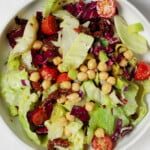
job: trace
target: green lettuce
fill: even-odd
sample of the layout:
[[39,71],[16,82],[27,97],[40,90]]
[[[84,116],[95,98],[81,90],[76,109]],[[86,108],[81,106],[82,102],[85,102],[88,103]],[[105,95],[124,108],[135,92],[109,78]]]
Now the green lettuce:
[[116,119],[118,118],[122,119],[123,123],[123,127],[124,126],[128,125],[130,121],[129,120],[126,116],[126,115],[121,107],[113,106],[109,107],[111,106],[106,106],[106,108],[104,108],[101,106],[96,105],[93,111],[91,113],[90,111],[90,116],[91,116],[89,121],[89,125],[87,133],[87,143],[90,143],[92,138],[93,138],[94,134],[94,131],[98,128],[103,128],[106,133],[106,134],[111,135],[113,134],[116,123]]
[[62,124],[60,122],[60,117],[61,119],[64,115],[65,117],[66,112],[64,108],[64,107],[59,104],[56,104],[54,107],[53,111],[52,112],[51,118],[45,122],[45,125],[48,129],[48,138],[51,140],[58,138],[63,136],[63,132],[64,128]]
[[128,116],[133,115],[135,113],[138,106],[137,104],[136,97],[138,93],[139,88],[138,85],[135,84],[130,82],[128,88],[128,90],[124,92],[123,93],[125,97],[125,98],[127,101],[127,102],[123,108],[125,112],[127,115]]
[[138,106],[137,110],[136,111],[136,112],[138,116],[135,120],[132,120],[132,124],[135,125],[136,125],[144,118],[148,111],[148,109],[146,101],[146,95],[150,93],[150,85],[149,87],[150,83],[150,80],[145,80],[139,83],[139,91],[137,96],[136,97],[137,102]]
[[30,89],[30,85],[28,86],[24,86],[21,82],[21,80],[25,80],[28,81],[28,74],[25,70],[19,71],[15,70],[13,71],[9,71],[5,73],[2,75],[0,84],[1,88],[1,95],[4,99],[9,105],[9,106],[13,107],[14,105],[14,107],[18,106],[18,105],[22,98],[22,94],[21,93],[25,92],[23,91],[28,91]]
[[31,50],[32,45],[33,43],[37,38],[37,32],[39,27],[38,22],[35,16],[32,16],[29,20],[25,28],[23,36],[16,46],[14,48],[12,52],[11,50],[9,57],[8,62],[12,60],[17,57],[18,57],[24,53],[30,50]]

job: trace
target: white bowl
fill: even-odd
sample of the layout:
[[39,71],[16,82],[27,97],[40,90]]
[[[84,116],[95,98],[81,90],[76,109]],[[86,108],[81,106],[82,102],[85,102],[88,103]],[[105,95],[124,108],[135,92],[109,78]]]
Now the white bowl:
[[[12,138],[18,143],[20,143],[21,147],[22,150],[32,150],[34,149],[43,150],[42,148],[34,144],[26,135],[20,124],[16,118],[14,118],[10,117],[7,110],[7,106],[1,101],[0,109],[0,113],[2,117],[2,119],[0,119],[0,124],[2,124],[4,129],[9,133],[5,133]],[[132,4],[125,0],[118,0],[118,6],[120,14],[125,18],[128,23],[132,23],[141,22],[143,25],[145,30],[142,34],[145,36],[148,41],[149,44],[150,42],[150,25],[148,21],[145,18]],[[150,125],[150,111],[138,126],[134,129],[132,133],[125,137],[121,140],[119,142],[115,149],[116,150],[128,150],[130,146],[134,144],[147,130]],[[16,15],[17,14],[12,14],[12,19],[7,25],[1,34],[0,39],[0,47],[1,53],[0,58],[1,62],[0,64],[0,68],[3,68],[4,62],[6,59],[8,53],[9,52],[5,50],[11,49],[10,48],[7,41],[6,36],[7,31],[13,27],[14,22],[13,20]],[[44,5],[46,0],[36,0],[36,1],[26,6],[17,13],[19,16],[27,18],[32,15],[36,13],[36,11],[42,11]],[[140,59],[150,62],[150,59],[147,57],[150,57],[150,52],[145,55],[141,56],[140,55]],[[150,108],[150,100],[149,102],[147,101],[148,105],[148,108]],[[8,130],[6,126],[8,126],[10,130]],[[148,96],[147,97],[148,100],[150,97]]]

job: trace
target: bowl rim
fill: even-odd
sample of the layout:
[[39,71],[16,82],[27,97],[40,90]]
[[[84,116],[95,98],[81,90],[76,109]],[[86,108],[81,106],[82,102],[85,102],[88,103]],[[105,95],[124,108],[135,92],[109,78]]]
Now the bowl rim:
[[[4,27],[0,27],[1,28],[0,33],[0,39],[2,39],[2,36],[5,32],[5,30],[12,20],[21,10],[25,8],[32,3],[36,1],[34,0],[30,0],[25,2],[20,2],[22,3],[21,7],[19,7],[16,11],[15,10],[13,14],[9,14],[9,16],[4,25],[2,26]],[[3,126],[4,126],[8,129],[7,130],[12,137],[16,139],[15,140],[21,144],[19,145],[23,145],[23,147],[28,149],[28,150],[32,149],[32,147],[19,138],[12,130],[7,124],[3,118],[3,117],[0,116],[0,122],[2,122]],[[147,18],[143,15],[143,13],[139,11],[137,7],[134,5],[128,0],[116,0],[119,4],[119,1],[124,1],[124,3],[126,3],[131,9],[135,11],[136,14],[138,14],[138,16],[142,18],[146,24],[150,27],[150,23]],[[124,149],[125,150],[129,147],[136,143],[136,141],[138,141],[146,132],[150,126],[150,123],[148,123],[138,135],[139,136],[136,136],[131,142],[126,145],[123,146],[122,150]],[[91,1],[93,0],[89,0]]]

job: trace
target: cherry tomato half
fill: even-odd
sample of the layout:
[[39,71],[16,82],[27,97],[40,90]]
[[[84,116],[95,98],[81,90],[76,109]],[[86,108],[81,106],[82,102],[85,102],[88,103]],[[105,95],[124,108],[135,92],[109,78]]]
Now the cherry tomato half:
[[55,68],[51,68],[47,66],[43,66],[40,70],[40,73],[43,79],[46,80],[56,80],[58,74],[58,70]]
[[42,125],[44,122],[45,121],[47,120],[47,116],[43,109],[41,108],[39,108],[35,110],[32,115],[31,118],[32,123],[36,126]]
[[42,32],[48,35],[55,34],[57,31],[56,25],[56,21],[54,16],[48,16],[48,17],[44,19],[41,26]]
[[63,73],[59,75],[58,75],[57,79],[57,83],[59,83],[64,81],[68,81],[72,80],[68,77],[68,73]]
[[99,137],[94,136],[92,140],[92,146],[94,150],[112,150],[113,149],[113,145],[111,140],[109,136],[105,135],[104,137],[97,138]]
[[101,17],[106,18],[110,18],[114,16],[116,12],[116,1],[114,0],[98,0],[97,3],[97,12],[100,16]]
[[148,79],[150,75],[150,65],[149,65],[145,62],[140,62],[137,67],[136,72],[135,70],[135,75],[134,76],[135,80],[140,80],[140,81]]

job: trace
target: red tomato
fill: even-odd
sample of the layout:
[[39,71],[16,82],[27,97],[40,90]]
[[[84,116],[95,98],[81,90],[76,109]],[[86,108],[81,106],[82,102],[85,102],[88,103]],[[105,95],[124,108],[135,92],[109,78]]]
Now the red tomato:
[[95,136],[93,137],[92,142],[92,146],[94,150],[112,150],[113,149],[113,145],[111,140],[109,136],[105,135],[104,137],[99,138]]
[[32,123],[36,126],[42,125],[44,122],[45,121],[47,120],[47,116],[42,108],[38,108],[38,109],[34,111],[31,117],[31,119]]
[[137,71],[136,69],[135,74],[134,76],[135,80],[140,80],[140,81],[148,79],[150,75],[150,65],[148,65],[148,64],[144,62],[140,62],[137,67]]
[[98,0],[97,3],[97,13],[102,17],[106,18],[110,18],[114,16],[116,12],[116,0]]
[[48,35],[55,34],[57,31],[56,25],[56,21],[54,16],[48,16],[48,17],[44,19],[41,26],[42,30],[42,32]]
[[68,81],[72,80],[68,77],[68,73],[63,73],[59,75],[58,75],[57,79],[57,83],[59,83],[64,81]]
[[40,70],[40,73],[43,79],[46,80],[56,80],[58,74],[58,70],[55,68],[51,68],[47,66],[43,66]]

